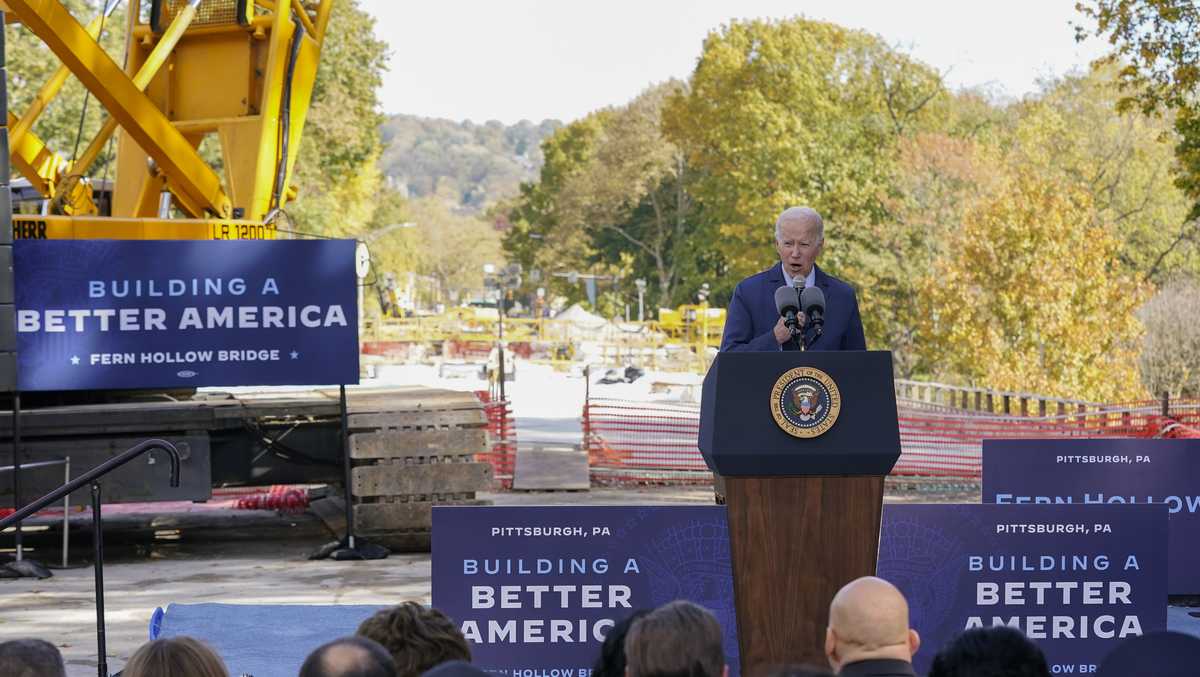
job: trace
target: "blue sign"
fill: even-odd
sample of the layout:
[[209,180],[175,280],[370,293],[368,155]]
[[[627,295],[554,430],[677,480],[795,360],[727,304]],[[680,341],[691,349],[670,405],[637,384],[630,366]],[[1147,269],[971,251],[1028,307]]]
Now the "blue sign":
[[606,632],[613,624],[640,609],[650,609],[677,599],[687,599],[714,612],[724,631],[724,646],[731,675],[738,674],[738,650],[726,512],[719,506],[614,507],[553,507],[435,507],[433,512],[432,605],[453,618],[471,644],[474,664],[482,669],[512,677],[588,677]]
[[347,384],[358,382],[357,296],[353,240],[213,241],[22,240],[13,244],[19,389],[27,391],[257,385]]
[[1165,503],[1169,509],[1168,590],[1170,594],[1200,594],[1200,440],[1096,439],[1072,440],[985,440],[983,444],[983,502],[1003,504],[1126,504]]
[[1044,650],[1053,674],[1094,673],[1104,656],[1125,638],[1166,628],[1166,552],[1167,538],[1166,509],[1157,505],[1118,506],[1048,505],[1010,506],[992,505],[889,505],[884,508],[877,575],[899,586],[910,603],[911,624],[921,636],[921,648],[913,660],[918,674],[926,673],[937,650],[962,630],[1004,624],[1021,630]]

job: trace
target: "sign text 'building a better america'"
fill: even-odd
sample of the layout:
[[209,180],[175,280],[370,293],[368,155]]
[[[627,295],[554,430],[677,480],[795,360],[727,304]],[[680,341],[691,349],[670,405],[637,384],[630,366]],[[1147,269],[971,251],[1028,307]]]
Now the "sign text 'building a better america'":
[[19,387],[23,390],[56,390],[356,383],[358,378],[357,297],[353,240],[239,241],[44,241],[18,241],[14,247]]

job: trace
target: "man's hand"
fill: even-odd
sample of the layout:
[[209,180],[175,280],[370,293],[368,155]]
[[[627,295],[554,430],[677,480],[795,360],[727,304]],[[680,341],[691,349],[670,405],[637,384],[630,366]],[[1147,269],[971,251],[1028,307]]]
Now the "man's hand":
[[[791,330],[785,326],[785,319],[781,316],[778,320],[773,330],[774,336],[778,344],[782,345],[792,338]],[[806,323],[806,317],[804,313],[797,313],[798,327],[802,329]]]
[[791,338],[791,332],[789,328],[785,326],[785,319],[781,316],[778,320],[773,330],[774,336],[778,344],[782,345]]

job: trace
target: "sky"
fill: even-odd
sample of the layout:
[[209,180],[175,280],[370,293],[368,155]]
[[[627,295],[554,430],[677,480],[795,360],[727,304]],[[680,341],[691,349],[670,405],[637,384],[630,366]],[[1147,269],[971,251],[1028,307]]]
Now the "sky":
[[734,19],[802,16],[865,30],[939,70],[952,88],[984,86],[1000,96],[1020,97],[1038,90],[1038,80],[1083,68],[1104,52],[1105,44],[1095,38],[1076,44],[1072,22],[1080,19],[1073,0],[791,0],[612,0],[583,2],[579,0],[428,0],[421,2],[390,0],[360,0],[360,5],[376,18],[376,34],[390,45],[389,68],[380,95],[384,112],[482,122],[495,119],[510,125],[522,119],[571,121],[599,108],[624,104],[650,85],[673,77],[685,80],[695,66],[705,35]]

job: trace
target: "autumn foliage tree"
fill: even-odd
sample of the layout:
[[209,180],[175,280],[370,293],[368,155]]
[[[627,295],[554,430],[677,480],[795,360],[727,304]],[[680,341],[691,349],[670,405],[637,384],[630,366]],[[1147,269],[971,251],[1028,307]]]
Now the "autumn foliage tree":
[[1136,367],[1141,326],[1133,314],[1146,295],[1117,261],[1118,242],[1107,228],[1093,222],[1094,208],[1086,192],[1049,181],[1030,172],[1013,172],[1004,177],[997,190],[966,211],[961,229],[951,244],[951,250],[922,281],[928,305],[919,345],[926,362],[951,379],[998,389],[1101,401],[1137,399],[1143,395]]

